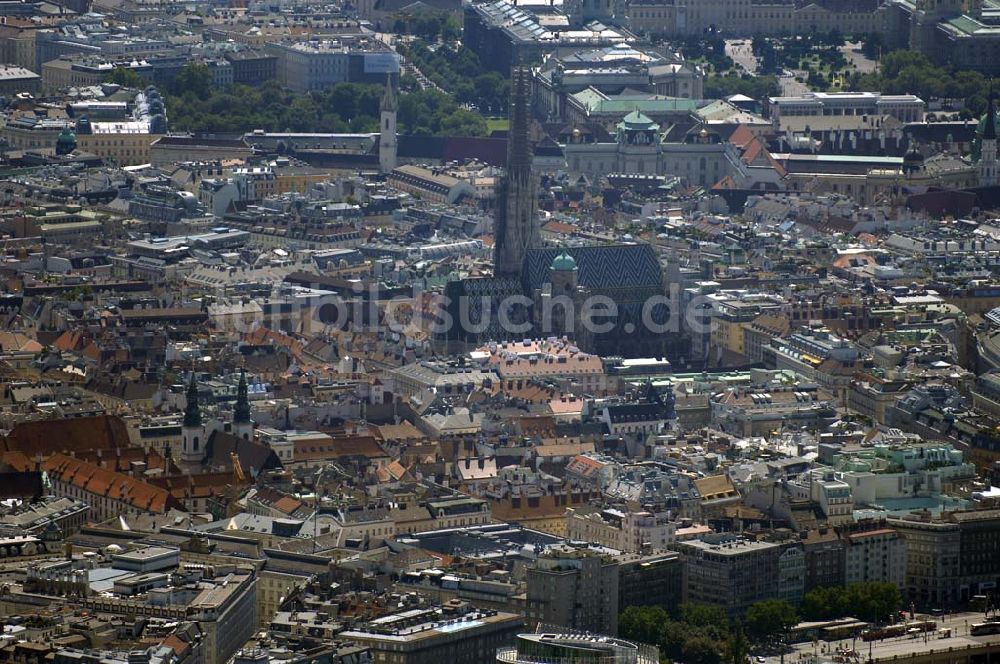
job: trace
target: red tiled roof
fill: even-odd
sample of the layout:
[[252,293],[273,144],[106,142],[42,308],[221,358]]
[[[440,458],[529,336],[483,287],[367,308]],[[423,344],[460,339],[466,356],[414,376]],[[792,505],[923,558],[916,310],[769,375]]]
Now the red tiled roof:
[[298,460],[311,459],[324,459],[329,460],[347,457],[388,458],[389,454],[377,441],[373,436],[339,436],[327,441],[307,440],[295,441],[294,459]]
[[106,470],[98,466],[61,454],[57,454],[44,461],[41,467],[56,481],[72,485],[87,493],[123,502],[140,511],[156,514],[163,514],[172,508],[183,509],[179,502],[171,496],[167,490],[121,473]]
[[121,418],[109,414],[89,417],[29,421],[18,423],[3,441],[3,449],[7,451],[20,451],[31,457],[40,455],[46,456],[59,452],[90,452],[94,450],[112,450],[123,449],[131,446],[126,424]]

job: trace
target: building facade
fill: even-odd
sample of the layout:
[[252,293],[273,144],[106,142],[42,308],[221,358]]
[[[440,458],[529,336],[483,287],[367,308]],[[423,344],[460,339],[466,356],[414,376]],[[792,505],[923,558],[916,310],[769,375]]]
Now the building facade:
[[971,597],[991,591],[1000,585],[1000,556],[995,555],[1000,548],[1000,509],[972,512],[953,512],[936,519],[921,516],[893,518],[887,520],[888,525],[902,535],[906,542],[906,566],[904,595],[919,606],[951,606],[967,602]]
[[788,554],[784,546],[769,542],[748,540],[733,534],[712,534],[697,540],[676,542],[675,547],[682,555],[684,563],[683,597],[685,602],[713,605],[725,609],[731,617],[743,616],[752,604],[768,599],[794,599],[802,596],[805,572],[804,555],[799,547],[798,553]]
[[619,585],[618,564],[611,557],[584,549],[551,550],[537,560],[535,566],[527,570],[526,616],[529,625],[541,623],[600,633],[617,634],[619,607]]

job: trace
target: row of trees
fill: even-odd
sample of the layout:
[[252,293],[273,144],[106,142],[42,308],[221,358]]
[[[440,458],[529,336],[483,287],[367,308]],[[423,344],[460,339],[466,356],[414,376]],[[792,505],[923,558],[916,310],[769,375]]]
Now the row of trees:
[[748,74],[739,75],[734,73],[724,76],[709,76],[704,79],[704,97],[709,98],[723,98],[735,94],[743,94],[758,100],[764,99],[769,96],[776,96],[781,94],[781,86],[779,80],[774,75],[760,76],[752,76]]
[[[306,132],[373,132],[379,129],[379,108],[384,86],[342,82],[328,89],[298,93],[291,92],[274,81],[268,81],[258,87],[234,85],[221,89],[195,84],[170,87],[174,91],[165,95],[168,117],[172,130],[198,132],[242,132],[251,130]],[[424,135],[482,136],[487,134],[487,123],[481,115],[463,108],[447,95],[436,91],[428,90],[401,96],[397,123],[402,133]],[[197,71],[181,74],[188,78],[197,76]]]
[[453,97],[434,90],[424,90],[401,96],[397,121],[401,132],[414,135],[483,136],[489,132],[485,118],[478,112],[469,110],[458,105]]
[[760,60],[759,72],[763,74],[779,74],[785,69],[807,70],[813,68],[829,70],[836,70],[846,67],[848,63],[840,48],[843,44],[843,37],[814,35],[779,39],[758,36],[754,38],[751,44],[752,53]]
[[879,624],[892,620],[902,601],[898,587],[894,583],[872,582],[870,583],[856,583],[846,587],[823,587],[815,589],[805,594],[800,608],[805,619],[818,621],[849,616],[855,617],[867,622]]
[[440,40],[446,43],[454,43],[460,40],[462,33],[462,27],[458,20],[451,14],[446,12],[438,12],[423,11],[397,17],[393,23],[392,30],[395,34],[416,36],[433,43]]
[[[165,91],[178,96],[188,96],[199,99],[206,99],[212,93],[213,77],[211,71],[205,64],[192,63],[183,67],[175,78],[170,82]],[[124,67],[118,67],[108,72],[104,77],[104,81],[117,84],[127,88],[142,89],[148,85],[148,81],[134,70]]]
[[691,664],[745,664],[753,642],[767,645],[799,621],[794,606],[782,600],[766,600],[750,607],[744,624],[730,622],[725,611],[721,607],[688,603],[681,604],[673,616],[660,606],[629,607],[619,616],[619,633],[623,638],[656,645],[663,657]]
[[[242,132],[251,130],[306,132],[378,132],[381,97],[385,91],[382,85],[342,83],[326,89],[294,94],[275,81],[268,81],[259,86],[233,85],[222,88],[214,87],[211,71],[202,64],[189,64],[163,90],[171,130],[197,132]],[[461,105],[450,95],[434,90],[420,90],[401,96],[397,121],[401,132],[416,135],[482,136],[488,133],[487,123],[482,115]],[[133,88],[144,88],[148,83],[131,69],[116,68],[104,80]],[[476,80],[479,91],[491,91],[490,84]],[[489,76],[499,78],[501,88],[510,89],[502,77],[495,73]]]
[[854,90],[878,90],[887,94],[914,94],[925,100],[940,99],[963,100],[967,116],[977,116],[985,111],[989,90],[989,81],[980,73],[967,70],[956,71],[935,65],[925,55],[912,51],[894,51],[881,57],[879,72],[867,74],[853,74],[848,77],[848,88]]
[[801,620],[824,620],[852,616],[872,623],[884,623],[892,620],[901,603],[898,587],[890,583],[857,583],[847,587],[818,588],[805,595],[799,611],[787,601],[774,599],[757,602],[749,608],[742,622],[731,621],[722,607],[687,603],[682,604],[672,613],[659,606],[629,606],[619,615],[619,634],[624,638],[658,646],[663,657],[691,664],[745,664],[752,645],[770,648],[777,644]]
[[725,51],[725,40],[715,33],[682,38],[679,43],[680,50],[687,59],[703,61],[709,65],[711,70],[721,73],[733,69],[735,64]]
[[347,83],[339,84],[327,90],[302,93],[291,92],[275,81],[268,81],[259,86],[233,85],[222,88],[209,87],[206,91],[190,88],[165,95],[169,123],[172,130],[198,132],[242,132],[254,129],[269,131],[315,132],[365,132],[378,130],[379,105],[382,92],[381,86]]
[[448,91],[459,103],[474,106],[486,113],[501,116],[506,114],[510,87],[505,75],[488,69],[482,65],[477,54],[464,46],[442,45],[433,47],[421,41],[414,41],[404,46],[400,45],[399,50],[429,79],[442,89]]
[[662,657],[691,664],[744,664],[751,646],[740,626],[730,629],[725,612],[719,607],[693,604],[681,604],[674,617],[660,606],[629,607],[619,616],[619,634],[624,638],[657,646]]

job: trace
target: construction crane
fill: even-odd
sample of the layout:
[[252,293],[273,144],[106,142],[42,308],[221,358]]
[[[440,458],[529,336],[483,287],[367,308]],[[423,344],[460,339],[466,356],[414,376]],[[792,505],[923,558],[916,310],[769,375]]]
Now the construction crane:
[[227,487],[226,496],[226,516],[230,517],[234,516],[240,512],[240,508],[237,502],[242,491],[242,487],[247,483],[246,477],[238,456],[234,451],[230,455],[232,466],[232,483]]
[[246,483],[246,477],[238,456],[235,452],[231,452],[230,456],[233,468],[233,474],[234,482],[241,485]]

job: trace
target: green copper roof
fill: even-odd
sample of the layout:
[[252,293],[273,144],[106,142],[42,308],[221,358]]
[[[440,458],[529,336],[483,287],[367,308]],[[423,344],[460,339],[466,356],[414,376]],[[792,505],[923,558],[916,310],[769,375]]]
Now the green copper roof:
[[636,109],[624,117],[623,122],[630,128],[651,128],[654,124],[652,120],[637,109]]
[[637,110],[643,113],[692,112],[698,109],[702,103],[697,100],[684,98],[660,96],[624,96],[608,98],[596,91],[588,88],[572,95],[575,99],[591,113],[610,114],[625,114]]
[[575,259],[567,253],[563,252],[554,259],[551,265],[551,269],[554,271],[559,271],[566,272],[575,271],[578,269]]

